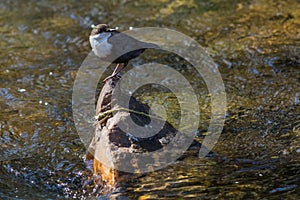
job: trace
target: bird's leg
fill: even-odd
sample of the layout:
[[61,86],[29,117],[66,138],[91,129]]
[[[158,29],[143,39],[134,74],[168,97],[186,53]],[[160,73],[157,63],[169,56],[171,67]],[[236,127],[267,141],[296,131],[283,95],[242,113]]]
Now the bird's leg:
[[116,70],[119,69],[121,64],[119,63],[118,63],[113,73],[111,73],[113,74],[109,76],[104,79],[103,82],[106,82],[107,80],[116,76]]
[[123,64],[123,67],[120,67],[120,64],[118,64],[113,73],[112,76],[114,76],[118,75],[121,71],[122,70],[128,65],[128,62],[127,62]]
[[118,63],[113,72],[111,76],[112,77],[116,76],[120,70],[121,66],[121,65],[122,64]]
[[125,68],[128,64],[128,62],[124,63],[124,64],[121,68],[121,64],[119,62],[117,65],[115,69],[112,74],[112,75],[109,76],[104,79],[103,82],[106,82],[107,80],[116,76],[118,76],[118,73]]

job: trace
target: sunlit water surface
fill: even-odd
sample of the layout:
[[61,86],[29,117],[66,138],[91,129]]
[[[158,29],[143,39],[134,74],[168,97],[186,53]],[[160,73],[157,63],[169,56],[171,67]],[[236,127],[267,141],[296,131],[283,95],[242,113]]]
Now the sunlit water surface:
[[[120,197],[131,199],[176,199],[183,198],[218,199],[300,199],[300,193],[300,56],[300,2],[295,0],[281,1],[221,1],[217,0],[203,1],[158,0],[154,1],[48,1],[19,1],[1,0],[0,5],[0,136],[0,199],[63,199],[67,198],[88,199],[99,197],[105,198],[104,189],[87,183],[93,173],[85,166],[84,159],[86,150],[77,133],[73,122],[71,104],[73,83],[78,69],[90,50],[88,41],[89,27],[92,23],[105,22],[124,30],[130,27],[165,27],[177,30],[195,39],[207,50],[219,67],[226,88],[228,104],[228,111],[223,132],[217,144],[209,156],[201,159],[197,156],[198,149],[194,146],[180,159],[173,164],[161,170],[123,181],[110,197]],[[201,75],[193,75],[193,70],[175,57],[151,52],[154,61],[172,66],[187,77],[193,86],[200,91],[198,95],[202,116],[197,138],[201,142],[205,135],[210,115],[209,96]],[[141,98],[146,102],[161,101],[164,97],[152,98],[153,94],[141,91]],[[171,99],[166,105],[173,116],[176,125],[176,102]],[[130,62],[132,67],[149,60],[146,54]],[[107,75],[112,72],[112,68],[107,70]]]

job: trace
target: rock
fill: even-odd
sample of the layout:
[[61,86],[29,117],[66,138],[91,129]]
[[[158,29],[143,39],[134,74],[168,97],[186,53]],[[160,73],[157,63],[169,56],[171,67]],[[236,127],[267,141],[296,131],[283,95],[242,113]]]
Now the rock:
[[[166,163],[171,162],[172,154],[182,153],[175,150],[182,151],[179,144],[179,147],[158,155],[156,151],[169,144],[176,136],[177,138],[175,142],[180,144],[180,140],[184,140],[183,134],[178,131],[169,123],[159,116],[149,117],[150,106],[144,104],[130,96],[130,109],[136,112],[129,112],[125,109],[125,105],[120,105],[116,99],[112,99],[113,92],[117,92],[117,98],[125,98],[126,96],[122,94],[118,87],[118,78],[108,80],[101,91],[97,104],[96,115],[102,114],[97,123],[93,139],[88,150],[87,160],[93,159],[93,165],[94,174],[102,178],[100,182],[106,182],[112,186],[126,174],[133,173],[141,173],[152,170],[154,166],[158,167]],[[123,131],[129,129],[127,120],[131,120],[140,127],[138,134],[139,137],[129,132]],[[159,131],[155,134],[148,136],[144,128],[160,127]],[[122,130],[120,127],[122,124]]]

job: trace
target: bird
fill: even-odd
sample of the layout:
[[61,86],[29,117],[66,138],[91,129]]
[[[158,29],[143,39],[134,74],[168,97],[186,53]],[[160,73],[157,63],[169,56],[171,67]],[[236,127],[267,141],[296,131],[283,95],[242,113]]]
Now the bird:
[[159,46],[155,44],[151,43],[143,42],[132,37],[124,33],[119,32],[115,29],[110,29],[108,24],[99,24],[97,25],[91,25],[92,30],[89,38],[90,44],[95,55],[104,61],[110,62],[116,64],[116,66],[112,74],[104,79],[103,82],[105,82],[109,79],[117,76],[120,77],[119,74],[128,64],[129,61],[137,57],[141,54],[147,49],[154,48],[159,48]]

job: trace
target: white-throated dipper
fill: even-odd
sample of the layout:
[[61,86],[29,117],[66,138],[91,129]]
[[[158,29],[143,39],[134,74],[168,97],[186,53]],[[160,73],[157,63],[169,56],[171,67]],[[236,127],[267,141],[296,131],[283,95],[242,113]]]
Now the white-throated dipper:
[[117,64],[116,68],[111,75],[104,79],[103,83],[110,78],[117,76],[119,72],[127,66],[129,61],[137,57],[141,54],[147,49],[152,48],[158,48],[158,45],[150,43],[143,42],[136,39],[130,36],[120,32],[114,29],[110,29],[107,24],[99,24],[97,25],[92,25],[93,30],[92,30],[89,38],[92,49],[93,52],[101,59],[105,61]]

